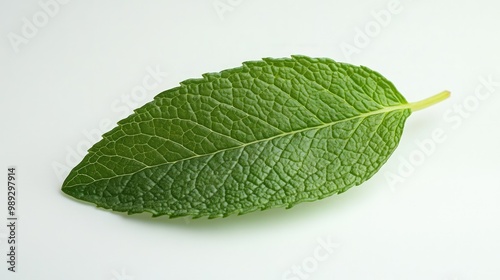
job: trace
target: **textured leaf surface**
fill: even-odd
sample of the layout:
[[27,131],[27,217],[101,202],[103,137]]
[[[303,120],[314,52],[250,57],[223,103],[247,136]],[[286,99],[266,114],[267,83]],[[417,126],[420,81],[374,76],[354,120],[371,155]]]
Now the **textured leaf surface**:
[[300,202],[317,200],[344,191],[369,179],[387,160],[398,144],[405,121],[412,111],[405,99],[388,80],[368,68],[335,62],[329,59],[318,59],[301,56],[291,58],[271,59],[244,63],[242,67],[203,75],[203,79],[193,79],[182,82],[180,86],[160,93],[153,101],[136,110],[134,114],[123,120],[90,149],[88,155],[71,172],[63,184],[62,190],[75,198],[94,203],[98,206],[128,213],[150,212],[154,215],[224,217],[234,213],[240,214],[279,206],[290,207]]

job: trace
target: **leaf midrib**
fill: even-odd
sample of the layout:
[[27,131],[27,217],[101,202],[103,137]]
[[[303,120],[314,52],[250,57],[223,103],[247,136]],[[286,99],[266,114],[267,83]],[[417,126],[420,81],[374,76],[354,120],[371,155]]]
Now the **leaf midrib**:
[[199,154],[189,157],[170,162],[166,162],[155,165],[146,166],[143,168],[133,172],[134,173],[127,173],[114,176],[106,178],[101,178],[90,183],[82,184],[78,184],[70,186],[66,186],[66,188],[76,187],[83,185],[88,185],[104,180],[108,180],[121,177],[128,176],[135,174],[147,169],[169,164],[173,165],[174,164],[188,160],[207,156],[212,156],[216,154],[228,151],[235,149],[241,149],[246,147],[252,145],[262,142],[271,141],[277,138],[284,137],[290,135],[296,134],[316,129],[320,129],[344,122],[356,119],[358,118],[363,119],[368,117],[374,115],[400,110],[411,109],[412,103],[406,103],[398,105],[385,107],[377,110],[365,113],[351,117],[315,126],[303,128],[303,129],[291,131],[280,134],[275,135],[271,137],[261,139],[253,141],[240,145],[227,148],[204,154]]

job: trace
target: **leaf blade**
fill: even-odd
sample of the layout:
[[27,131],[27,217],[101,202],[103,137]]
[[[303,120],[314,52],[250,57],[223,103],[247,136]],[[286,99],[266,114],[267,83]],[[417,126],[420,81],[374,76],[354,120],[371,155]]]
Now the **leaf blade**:
[[[381,75],[367,68],[338,63],[328,59],[316,59],[295,55],[290,59],[265,59],[261,61],[244,63],[242,67],[203,75],[202,79],[183,81],[181,86],[161,93],[151,102],[138,109],[89,150],[89,154],[71,173],[63,184],[63,192],[80,199],[95,203],[99,206],[129,213],[147,212],[173,217],[182,215],[218,217],[281,206],[290,207],[302,201],[311,201],[343,191],[366,180],[374,174],[387,159],[396,147],[405,121],[411,112],[404,97]],[[343,127],[348,124],[370,120],[383,115],[392,115],[384,121],[369,122],[372,126],[383,127],[389,123],[394,130],[385,129],[383,140],[391,140],[379,148],[371,147],[367,141],[362,148],[382,151],[383,156],[370,167],[355,167],[354,172],[362,172],[353,180],[347,171],[327,189],[321,189],[320,181],[335,179],[335,168],[349,169],[346,162],[336,167],[336,158],[320,155],[325,149],[313,150],[314,145],[330,145],[332,150],[325,153],[330,156],[345,150],[337,148],[349,142],[323,140],[308,142],[304,140],[309,133],[337,128],[330,134],[334,140],[356,130]],[[287,169],[298,172],[293,179],[284,179]],[[323,172],[311,169],[317,162],[323,162]],[[310,144],[307,153],[301,153],[300,145]],[[377,131],[364,130],[357,142],[363,137]],[[239,159],[246,149],[250,149],[243,162]],[[277,156],[284,153],[290,154],[288,161]],[[305,192],[306,187],[314,189],[314,196]],[[273,191],[279,194],[273,199],[268,199]],[[232,172],[240,166],[248,166],[238,172]],[[351,160],[357,156],[352,154],[344,159]],[[301,180],[302,177],[317,179],[309,181]],[[284,149],[285,140],[292,141]],[[363,158],[364,163],[370,162],[368,158]],[[260,153],[263,158],[254,158]]]

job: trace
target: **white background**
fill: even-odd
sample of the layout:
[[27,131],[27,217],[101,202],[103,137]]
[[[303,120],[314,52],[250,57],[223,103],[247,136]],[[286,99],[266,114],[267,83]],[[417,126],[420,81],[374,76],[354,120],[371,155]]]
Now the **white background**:
[[[266,1],[214,0],[200,1],[68,1],[63,4],[51,1],[2,1],[0,5],[0,164],[1,170],[0,215],[0,279],[99,279],[108,280],[193,279],[432,279],[440,280],[500,279],[500,132],[500,47],[498,1],[376,1]],[[147,215],[128,216],[99,209],[64,196],[60,189],[62,181],[92,140],[122,118],[163,90],[176,86],[182,80],[238,66],[244,61],[270,57],[287,57],[293,54],[326,57],[372,68],[390,79],[409,101],[417,101],[446,89],[452,92],[451,99],[409,117],[399,146],[391,158],[373,178],[343,194],[312,203],[305,203],[288,210],[278,209],[215,220],[151,218]],[[19,189],[18,273],[7,272],[6,169],[8,165],[17,165]],[[142,82],[149,76],[157,79],[145,89]],[[334,242],[329,251],[320,244]],[[441,133],[440,139],[432,140],[433,133]],[[153,77],[151,71],[161,72]]]

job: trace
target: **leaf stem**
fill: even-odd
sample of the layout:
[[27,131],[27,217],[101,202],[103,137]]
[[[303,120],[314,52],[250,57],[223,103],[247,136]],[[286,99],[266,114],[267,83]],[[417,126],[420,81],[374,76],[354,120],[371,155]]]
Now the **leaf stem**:
[[446,90],[435,95],[423,100],[411,103],[408,104],[410,109],[414,112],[428,107],[440,102],[446,99],[450,96],[450,92]]

